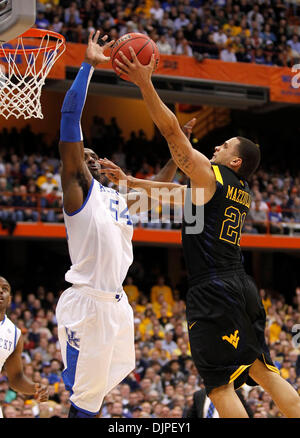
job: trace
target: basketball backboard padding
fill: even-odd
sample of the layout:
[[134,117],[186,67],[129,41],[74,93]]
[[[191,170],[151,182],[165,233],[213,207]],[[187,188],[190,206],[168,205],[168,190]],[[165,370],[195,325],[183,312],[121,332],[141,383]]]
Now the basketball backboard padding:
[[5,0],[4,3],[4,8],[2,7],[0,11],[0,44],[10,41],[22,34],[34,25],[36,18],[36,0],[7,0],[7,5]]

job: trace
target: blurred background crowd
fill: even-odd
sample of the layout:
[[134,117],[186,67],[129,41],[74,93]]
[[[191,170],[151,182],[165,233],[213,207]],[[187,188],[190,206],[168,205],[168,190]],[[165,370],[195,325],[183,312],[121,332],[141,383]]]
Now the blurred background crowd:
[[[101,411],[101,418],[187,418],[195,416],[194,394],[203,390],[204,386],[191,358],[185,312],[185,303],[178,289],[170,287],[168,281],[164,275],[159,274],[148,288],[143,280],[143,267],[136,271],[136,276],[129,274],[125,281],[124,288],[134,311],[136,363],[136,369],[106,396]],[[21,330],[24,340],[24,351],[22,355],[25,374],[36,382],[42,382],[49,385],[50,401],[38,405],[33,398],[17,393],[10,388],[4,370],[0,376],[0,403],[6,418],[67,418],[69,408],[68,393],[65,389],[61,376],[63,366],[57,334],[57,324],[55,316],[56,304],[61,291],[52,291],[40,285],[36,290],[26,294],[20,289],[13,291],[12,305],[8,312],[9,317]],[[297,287],[289,303],[282,295],[263,289],[260,292],[267,315],[266,337],[274,363],[280,370],[282,376],[300,393],[300,357],[299,336],[293,327],[300,322],[300,288]],[[281,415],[268,394],[259,387],[245,385],[238,389],[250,415],[256,418],[279,418]]]
[[43,29],[51,29],[64,35],[69,42],[86,43],[90,30],[99,29],[115,40],[127,33],[134,32],[145,33],[155,41],[162,54],[193,56],[200,60],[204,58],[219,59],[228,62],[249,62],[267,65],[290,66],[296,64],[300,57],[300,25],[299,14],[300,6],[298,0],[206,0],[114,0],[37,0],[38,10],[36,26]]

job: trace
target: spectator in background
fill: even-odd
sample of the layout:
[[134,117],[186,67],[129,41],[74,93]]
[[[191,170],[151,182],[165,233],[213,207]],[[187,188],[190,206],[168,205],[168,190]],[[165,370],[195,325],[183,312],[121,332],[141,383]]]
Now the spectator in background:
[[49,172],[47,172],[45,176],[45,181],[40,185],[41,189],[45,191],[45,194],[47,194],[51,193],[54,187],[57,187],[58,189],[58,184],[56,180],[54,180],[53,175],[53,173]]
[[[162,313],[169,317],[173,316],[172,315],[172,306],[168,303],[165,300],[164,294],[160,293],[157,297],[156,301],[154,301],[152,307],[158,319],[160,319],[162,314]],[[164,311],[165,309],[165,313]]]
[[46,209],[42,211],[42,221],[49,222],[62,222],[63,220],[62,207],[63,207],[62,202],[62,197],[60,193],[58,191],[58,187],[54,185],[51,192],[47,194],[45,191],[45,199],[46,203],[45,205]]
[[183,38],[184,39],[179,40],[178,44],[176,45],[175,54],[179,55],[190,56],[190,57],[193,56],[193,52],[191,47],[188,42],[187,39]]
[[258,30],[254,30],[252,33],[252,36],[250,38],[250,42],[253,49],[258,49],[262,47],[263,41]]
[[171,55],[173,53],[171,44],[169,42],[167,38],[166,34],[162,34],[156,44],[157,44],[158,49],[161,54]]
[[264,27],[263,32],[261,32],[261,36],[263,40],[263,41],[267,46],[268,41],[275,43],[277,39],[276,36],[272,30],[271,25],[267,23],[266,23]]
[[23,185],[19,187],[14,187],[13,192],[14,194],[12,200],[12,206],[16,207],[15,211],[16,215],[17,221],[23,221],[27,222],[30,221],[37,222],[38,218],[38,213],[35,209],[37,206],[37,201],[36,196],[28,195],[27,191],[27,187]]
[[68,8],[65,9],[64,14],[64,22],[67,23],[73,22],[75,25],[80,24],[81,24],[80,14],[78,8],[77,10],[77,6],[76,1],[73,1]]
[[150,9],[150,16],[156,21],[161,22],[161,21],[163,18],[164,14],[164,10],[161,6],[160,1],[156,0],[154,0],[152,7]]
[[174,336],[172,331],[168,331],[165,333],[165,337],[162,342],[162,349],[166,350],[170,355],[171,357],[173,353],[174,355],[174,352],[178,351],[178,346],[174,340],[173,339]]
[[61,33],[62,28],[63,26],[63,22],[61,20],[59,15],[55,15],[57,16],[54,16],[53,21],[51,25],[50,29],[54,31],[54,32]]
[[132,277],[128,275],[125,280],[125,284],[123,287],[123,288],[127,295],[128,299],[130,303],[135,302],[137,302],[139,297],[139,291],[138,287],[134,284],[133,279]]
[[3,409],[3,417],[6,418],[18,418],[19,416],[19,409],[9,404],[4,404]]
[[256,24],[259,29],[261,28],[265,21],[263,16],[260,12],[260,6],[257,2],[253,5],[253,9],[248,12],[247,17],[247,21],[250,28],[253,27],[254,23]]
[[266,60],[264,54],[264,52],[262,48],[258,48],[257,50],[256,48],[255,55],[255,59],[254,59],[256,64],[266,64]]
[[227,35],[226,34],[222,28],[219,28],[218,31],[214,32],[213,35],[213,40],[215,44],[219,47],[223,48],[225,46],[228,39]]
[[165,284],[165,280],[164,276],[160,275],[157,280],[157,282],[151,289],[151,293],[150,298],[152,303],[157,302],[158,295],[162,294],[164,298],[164,300],[171,306],[175,305],[174,304],[174,300],[172,292],[172,290],[169,286]]
[[258,230],[259,233],[264,233],[267,231],[268,221],[268,210],[269,212],[268,206],[263,200],[262,202],[261,196],[257,196],[255,200],[253,201],[252,201],[249,213],[253,224],[253,227]]
[[51,367],[51,363],[49,362],[45,362],[42,364],[42,368],[41,377],[43,378],[47,378],[48,381],[50,385],[51,385],[57,382],[60,382],[61,380],[60,376],[52,372]]
[[290,46],[294,53],[295,58],[300,56],[300,46],[299,35],[295,34],[294,34],[291,39],[287,41],[288,46]]
[[229,43],[226,48],[222,49],[220,55],[220,59],[225,62],[237,62],[237,59],[234,52],[232,43]]
[[283,229],[282,224],[282,215],[279,211],[278,213],[277,205],[274,201],[273,203],[271,203],[269,214],[270,228],[270,232],[275,234],[280,233],[282,233]]
[[237,61],[238,62],[242,62],[249,63],[252,61],[252,57],[250,53],[248,52],[247,52],[246,48],[242,45],[240,45],[237,49],[236,53],[235,54]]
[[49,20],[46,18],[44,13],[42,12],[37,12],[37,16],[35,24],[36,24],[36,27],[45,30],[43,29],[48,29],[48,28],[50,24]]
[[180,30],[184,28],[188,25],[189,21],[189,20],[184,12],[180,12],[178,17],[174,20],[174,30],[176,31]]
[[296,197],[294,201],[293,208],[292,217],[291,221],[292,220],[293,222],[300,223],[300,198],[298,197]]

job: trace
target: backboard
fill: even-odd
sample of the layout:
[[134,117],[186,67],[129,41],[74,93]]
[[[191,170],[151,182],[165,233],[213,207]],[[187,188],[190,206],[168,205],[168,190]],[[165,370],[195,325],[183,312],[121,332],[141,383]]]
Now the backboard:
[[22,34],[27,30],[32,27],[35,22],[36,18],[36,0],[0,0],[0,44],[7,42],[13,39]]

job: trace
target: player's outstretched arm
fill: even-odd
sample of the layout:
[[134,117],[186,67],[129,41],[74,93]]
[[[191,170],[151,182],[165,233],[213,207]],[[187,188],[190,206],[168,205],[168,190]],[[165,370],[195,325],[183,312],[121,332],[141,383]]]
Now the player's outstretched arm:
[[[172,157],[152,179],[154,181],[165,182],[169,182],[173,181],[178,167],[176,163],[174,161]],[[181,129],[188,139],[190,139],[191,134],[196,121],[196,120],[197,119],[193,118],[187,122]]]
[[[100,159],[101,167],[101,173],[106,175],[108,179],[118,186],[134,189],[141,193],[144,193],[148,198],[161,201],[162,202],[170,202],[170,193],[171,195],[171,204],[182,205],[184,204],[184,199],[186,186],[170,182],[163,182],[136,178],[130,175],[126,175],[120,167],[108,159]],[[128,204],[129,209],[136,200],[136,196],[132,202],[129,195],[127,204]]]
[[48,390],[47,386],[36,383],[27,378],[23,371],[22,353],[23,351],[23,340],[21,336],[18,342],[14,351],[7,359],[4,367],[7,374],[10,387],[16,391],[20,392],[27,395],[34,395],[38,402],[43,402],[48,400]]
[[172,112],[162,101],[158,95],[151,81],[151,77],[154,67],[155,60],[153,56],[149,65],[144,66],[139,62],[132,48],[130,48],[132,62],[120,51],[122,62],[116,60],[116,64],[118,65],[119,73],[126,73],[129,77],[140,89],[151,118],[167,141],[173,160],[182,171],[192,180],[193,186],[209,188],[215,190],[215,178],[209,159],[193,148],[190,142],[182,131],[176,116]]
[[[99,160],[102,166],[102,172],[115,184],[119,186],[125,183],[127,188],[131,188],[135,190],[135,192],[126,194],[126,200],[129,210],[129,212],[136,203],[137,197],[136,192],[140,192],[140,196],[143,196],[144,202],[140,202],[139,212],[148,211],[153,207],[151,200],[164,202],[164,200],[172,205],[184,205],[185,190],[186,186],[170,183],[172,184],[167,184],[168,182],[172,182],[175,176],[177,166],[172,157],[155,176],[150,181],[148,180],[139,179],[128,176],[121,170],[121,168],[111,161],[106,159]],[[182,128],[183,132],[189,140],[196,121],[196,119],[192,117]]]
[[98,64],[108,62],[110,58],[104,55],[104,51],[112,45],[114,41],[106,43],[107,35],[102,38],[102,46],[98,44],[100,33],[99,30],[93,37],[93,32],[90,33],[84,61],[70,89],[66,94],[63,104],[62,109],[59,150],[62,163],[62,185],[64,196],[64,207],[67,213],[72,213],[81,207],[86,197],[92,181],[92,176],[84,160],[84,154],[83,137],[81,127],[81,117],[87,94],[90,81],[95,68]]

